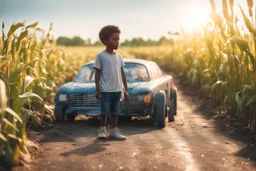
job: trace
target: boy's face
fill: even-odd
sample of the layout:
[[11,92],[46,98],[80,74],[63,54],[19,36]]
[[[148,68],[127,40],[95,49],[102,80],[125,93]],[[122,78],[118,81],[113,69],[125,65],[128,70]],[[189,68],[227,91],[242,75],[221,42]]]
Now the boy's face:
[[118,49],[119,43],[120,36],[119,38],[120,34],[118,33],[112,33],[109,38],[109,39],[105,41],[105,44],[107,48],[114,49]]

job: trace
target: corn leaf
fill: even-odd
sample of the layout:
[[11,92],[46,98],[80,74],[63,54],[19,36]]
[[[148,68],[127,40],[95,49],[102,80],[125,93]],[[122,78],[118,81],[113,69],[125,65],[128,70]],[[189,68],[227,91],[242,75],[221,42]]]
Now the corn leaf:
[[228,5],[226,0],[222,0],[222,11],[224,16],[227,21],[229,21],[229,16],[228,9]]
[[8,134],[8,137],[18,141],[20,144],[22,141],[22,139],[13,134]]
[[199,82],[199,78],[198,73],[196,70],[193,72],[192,80],[192,84],[195,84]]
[[27,26],[26,25],[26,29],[31,28],[33,28],[37,26],[38,24],[38,22],[36,22],[34,23]]
[[20,64],[20,67],[11,73],[10,77],[10,81],[8,82],[12,83],[16,83],[18,80],[21,73],[23,72],[24,68],[24,64]]
[[5,103],[7,103],[6,88],[5,84],[0,78],[0,109],[5,108],[7,104]]
[[239,3],[239,7],[241,12],[246,26],[248,30],[252,33],[254,33],[254,30],[252,25],[249,19],[246,15],[244,11],[241,7]]
[[252,53],[248,50],[246,51],[250,58],[250,60],[253,66],[254,71],[256,71],[256,63],[255,58]]
[[36,58],[32,60],[26,64],[25,63],[25,67],[32,66],[30,67],[34,67],[35,63],[38,61],[40,61],[44,63],[45,62],[41,59],[37,57]]
[[12,24],[12,25],[9,31],[7,36],[9,37],[19,28],[24,26],[24,23],[22,22],[20,22],[16,24]]
[[0,63],[0,70],[3,70],[1,69],[9,64],[9,63],[10,62],[6,60]]
[[43,99],[41,97],[34,93],[30,92],[27,92],[22,95],[19,95],[19,98],[23,99],[27,99],[35,97],[36,98],[43,102]]
[[2,22],[2,41],[3,43],[5,38],[4,29],[4,22]]
[[42,73],[47,74],[48,74],[48,73],[45,68],[42,68],[41,72],[42,70]]
[[249,45],[247,41],[240,39],[238,36],[234,36],[230,38],[229,37],[228,41],[236,43],[239,48],[243,51],[245,52],[249,49]]
[[218,80],[215,84],[214,82],[214,85],[211,87],[214,88],[218,85],[222,84],[222,81]]
[[20,150],[20,154],[22,158],[24,161],[29,163],[30,161],[31,163],[31,156],[28,152],[26,153],[25,153],[21,151]]
[[3,134],[1,132],[0,135],[0,139],[5,142],[7,141],[7,140]]
[[3,122],[10,126],[11,127],[18,132],[20,131],[17,129],[15,125],[14,125],[9,121],[5,118],[3,118]]
[[26,89],[32,82],[33,82],[34,78],[30,76],[26,76],[25,78],[24,87],[24,93]]
[[236,93],[235,98],[236,102],[238,105],[241,110],[243,105],[242,106],[243,103],[243,99],[241,93],[241,91],[240,91]]
[[15,113],[16,112],[20,112],[21,109],[28,99],[32,98],[36,98],[43,102],[43,99],[41,97],[34,93],[30,92],[27,92],[21,95],[19,95],[19,98],[14,101],[14,106],[13,104],[14,108]]
[[19,121],[22,122],[22,120],[18,114],[11,109],[9,108],[5,108],[4,110],[8,113],[12,115],[14,117]]
[[204,70],[203,73],[207,73],[211,72],[211,69],[208,69],[208,68]]
[[16,44],[16,50],[18,50],[20,46],[20,42],[24,37],[28,36],[28,31],[26,30],[22,32],[19,37]]
[[222,57],[226,62],[228,59],[228,55],[222,52],[219,54],[221,58]]
[[39,147],[35,142],[28,140],[26,140],[25,144],[29,147],[35,147],[37,150]]
[[256,95],[253,95],[248,101],[246,105],[244,106],[248,106],[256,102]]

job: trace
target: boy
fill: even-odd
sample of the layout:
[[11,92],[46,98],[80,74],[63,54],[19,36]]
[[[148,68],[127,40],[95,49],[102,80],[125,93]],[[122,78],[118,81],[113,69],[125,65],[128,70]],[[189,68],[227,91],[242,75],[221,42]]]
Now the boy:
[[117,26],[112,25],[108,25],[103,27],[99,33],[99,37],[102,43],[106,46],[105,50],[97,54],[96,59],[94,63],[94,67],[96,70],[95,76],[96,92],[96,98],[101,100],[101,107],[100,126],[98,130],[98,138],[102,139],[106,139],[108,136],[108,132],[106,128],[106,115],[111,115],[111,129],[109,129],[109,134],[110,138],[121,140],[125,140],[127,138],[121,134],[120,129],[117,128],[118,118],[118,108],[123,87],[123,84],[125,89],[124,92],[124,100],[128,99],[128,91],[127,87],[126,78],[123,68],[124,64],[122,57],[117,53],[113,51],[118,49],[119,42],[120,30]]

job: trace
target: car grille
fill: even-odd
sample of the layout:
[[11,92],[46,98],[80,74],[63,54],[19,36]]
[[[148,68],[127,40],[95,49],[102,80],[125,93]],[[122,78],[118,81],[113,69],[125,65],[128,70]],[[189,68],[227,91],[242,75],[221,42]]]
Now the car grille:
[[[97,99],[94,94],[71,94],[71,107],[100,107],[100,100]],[[134,103],[136,100],[136,95],[130,95],[129,98],[129,103]],[[122,108],[123,106],[123,102],[120,102],[119,107]]]
[[71,94],[71,106],[74,107],[99,107],[100,105],[100,101],[96,98],[94,94]]
[[135,102],[137,100],[137,96],[135,95],[129,95],[129,99],[128,100],[132,102]]

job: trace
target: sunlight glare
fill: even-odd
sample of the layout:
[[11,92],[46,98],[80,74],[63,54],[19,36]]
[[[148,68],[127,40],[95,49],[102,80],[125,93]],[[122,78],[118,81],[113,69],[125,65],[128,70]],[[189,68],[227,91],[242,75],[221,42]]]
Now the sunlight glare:
[[205,25],[209,20],[209,12],[207,8],[197,8],[199,7],[193,8],[193,7],[187,10],[186,9],[186,14],[184,15],[183,22],[184,30],[186,30],[190,32],[195,30],[196,29],[200,28],[201,25]]

